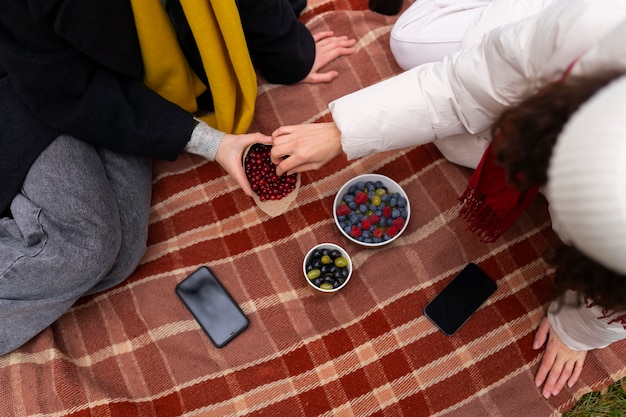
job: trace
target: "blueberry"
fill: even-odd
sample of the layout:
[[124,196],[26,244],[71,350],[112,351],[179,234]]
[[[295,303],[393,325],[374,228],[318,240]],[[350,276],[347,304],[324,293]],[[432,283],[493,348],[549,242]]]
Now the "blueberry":
[[356,190],[360,190],[359,191],[364,189],[365,188],[365,184],[362,182],[358,182],[355,186]]
[[368,208],[366,204],[361,204],[358,209],[362,213],[364,213],[368,211]]

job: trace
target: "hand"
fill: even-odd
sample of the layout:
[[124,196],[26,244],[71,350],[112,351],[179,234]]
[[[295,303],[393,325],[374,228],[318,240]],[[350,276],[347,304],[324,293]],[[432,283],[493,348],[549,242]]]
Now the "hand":
[[260,133],[253,133],[249,134],[236,135],[232,134],[225,134],[219,146],[214,160],[219,163],[238,183],[248,196],[252,196],[252,190],[243,168],[242,159],[245,149],[250,145],[254,143],[272,144],[272,138]]
[[578,379],[581,373],[586,355],[587,351],[575,351],[568,348],[551,330],[550,324],[546,316],[544,317],[536,333],[533,344],[533,349],[539,349],[547,342],[546,348],[543,356],[541,364],[535,378],[535,383],[538,388],[543,385],[542,395],[547,399],[552,395],[557,396],[567,381],[568,387],[572,387]]
[[277,165],[277,175],[290,174],[318,169],[341,153],[341,134],[333,122],[329,123],[315,123],[280,127],[272,133],[273,145],[271,152],[272,161]]
[[339,75],[337,71],[320,72],[320,70],[329,63],[340,56],[346,56],[352,54],[357,50],[353,47],[357,41],[354,39],[350,39],[346,36],[334,36],[334,32],[330,31],[325,31],[313,35],[316,45],[316,53],[314,63],[308,75],[300,83],[317,83],[330,82]]

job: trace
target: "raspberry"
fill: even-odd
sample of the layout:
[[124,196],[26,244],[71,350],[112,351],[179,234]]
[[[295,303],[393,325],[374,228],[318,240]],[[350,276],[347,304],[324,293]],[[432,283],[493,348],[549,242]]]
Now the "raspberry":
[[399,231],[399,229],[395,226],[391,226],[387,228],[386,233],[389,238],[391,238],[397,235]]
[[371,222],[367,219],[365,219],[361,221],[361,226],[363,230],[369,230],[371,226]]
[[354,225],[351,229],[350,231],[350,235],[355,238],[357,238],[361,237],[362,233],[360,228],[358,226]]
[[388,218],[392,216],[392,211],[391,207],[387,206],[385,206],[382,211],[383,217]]
[[365,193],[361,191],[362,192],[357,193],[354,200],[358,205],[364,204],[368,202],[368,197]]
[[397,227],[399,230],[402,229],[402,228],[404,224],[404,218],[400,217],[398,217],[393,220],[393,225]]
[[349,206],[345,203],[341,203],[337,208],[336,212],[337,216],[345,216],[351,214],[352,211]]
[[380,221],[380,217],[377,215],[372,213],[369,217],[369,220],[371,224],[378,224]]
[[384,232],[385,231],[381,228],[379,227],[373,230],[375,231],[372,232],[372,236],[376,238],[380,238],[383,236]]

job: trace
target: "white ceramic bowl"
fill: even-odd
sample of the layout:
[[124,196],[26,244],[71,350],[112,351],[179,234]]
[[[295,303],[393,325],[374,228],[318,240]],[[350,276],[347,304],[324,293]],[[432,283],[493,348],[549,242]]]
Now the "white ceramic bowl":
[[[304,278],[309,286],[316,295],[332,295],[339,291],[346,286],[352,274],[352,264],[350,256],[344,249],[337,245],[332,243],[321,243],[309,250],[303,261],[303,268]],[[327,250],[330,256],[333,251],[338,251],[341,256],[347,260],[347,266],[343,267],[347,269],[347,275],[343,279],[343,283],[337,287],[328,289],[322,288],[314,284],[314,280],[310,279],[308,275],[309,269],[320,269],[309,266],[315,257]],[[320,272],[320,277],[323,277],[324,274]],[[332,261],[329,265],[332,265]]]
[[[360,245],[373,248],[382,246],[390,243],[397,239],[406,229],[410,218],[410,203],[406,193],[398,183],[386,176],[378,174],[363,174],[348,181],[339,190],[334,200],[333,207],[333,212],[335,223],[342,234],[351,241]],[[349,195],[354,197],[357,192],[364,190],[366,194],[370,191],[366,188],[369,184],[373,184],[375,190],[382,188],[387,190],[378,205],[369,196],[365,209],[358,201],[351,204]],[[365,229],[363,222],[364,217],[375,220],[372,214],[384,220],[375,227],[371,226],[374,221],[370,221],[370,229]],[[344,205],[351,205],[349,214],[343,215],[347,210]],[[389,218],[385,216],[390,210],[392,214]],[[360,236],[358,231],[353,230],[355,226],[360,229]],[[402,221],[396,220],[400,216]],[[393,230],[390,226],[396,226]]]

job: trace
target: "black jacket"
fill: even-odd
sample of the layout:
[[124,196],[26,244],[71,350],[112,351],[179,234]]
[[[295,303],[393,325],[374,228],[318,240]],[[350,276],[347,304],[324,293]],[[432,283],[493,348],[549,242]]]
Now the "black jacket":
[[[171,160],[176,159],[188,141],[196,122],[190,114],[176,105],[165,100],[142,83],[143,71],[137,36],[129,0],[90,1],[86,0],[4,0],[0,7],[0,213],[4,212],[19,189],[30,167],[39,154],[60,134],[69,134],[86,142],[125,153],[146,155]],[[292,8],[290,18],[279,19],[287,26],[285,32],[275,26],[266,26],[267,33],[295,34],[301,27]],[[310,68],[315,51],[311,36],[307,31],[304,42],[294,46],[307,45],[309,55],[300,66],[289,66],[303,73],[302,66]],[[279,36],[269,43],[260,42],[261,46],[271,44],[270,50],[280,50],[280,39],[286,40],[285,49],[292,49],[291,36]],[[256,0],[261,3],[283,7],[289,0]],[[244,11],[241,7],[242,22],[253,22]],[[245,31],[248,39],[259,29]],[[275,25],[278,21],[266,20],[267,25]],[[258,21],[251,26],[263,27]]]

